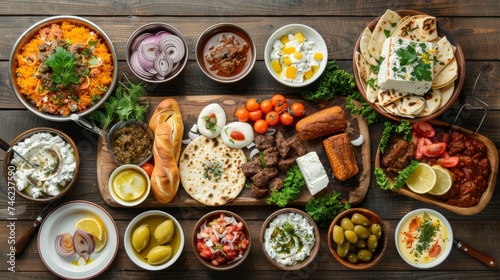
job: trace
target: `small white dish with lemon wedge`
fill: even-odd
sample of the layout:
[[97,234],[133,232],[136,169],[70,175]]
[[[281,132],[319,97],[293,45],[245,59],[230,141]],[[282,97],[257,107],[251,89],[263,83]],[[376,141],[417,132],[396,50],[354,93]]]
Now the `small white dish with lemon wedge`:
[[[46,217],[41,225],[37,240],[39,253],[42,260],[49,270],[59,277],[66,279],[89,279],[95,277],[106,270],[113,261],[118,250],[119,244],[119,238],[118,229],[112,217],[105,209],[94,203],[81,200],[77,200],[63,204],[54,210]],[[59,254],[56,249],[56,239],[58,235],[65,233],[74,234],[78,230],[82,230],[91,235],[95,246],[87,261],[83,260],[76,252],[68,257],[64,257]]]
[[139,166],[131,164],[126,164],[120,166],[114,170],[109,178],[108,187],[111,197],[118,203],[124,206],[135,206],[140,204],[148,197],[151,187],[150,179],[146,172]]

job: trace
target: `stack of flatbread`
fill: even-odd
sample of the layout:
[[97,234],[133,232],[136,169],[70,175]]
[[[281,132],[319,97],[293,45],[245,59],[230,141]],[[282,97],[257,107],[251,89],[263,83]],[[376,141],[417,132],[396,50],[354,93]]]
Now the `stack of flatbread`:
[[241,169],[241,165],[247,161],[242,149],[230,148],[223,143],[220,136],[210,139],[204,136],[200,136],[191,141],[181,154],[179,164],[180,176],[182,185],[187,193],[197,201],[206,205],[214,206],[223,205],[237,197],[244,187],[246,178]]
[[[456,47],[451,44],[446,37],[439,37],[437,30],[437,23],[435,17],[426,15],[402,16],[391,10],[387,10],[377,23],[373,30],[366,28],[363,32],[360,39],[360,49],[355,53],[354,57],[359,77],[362,82],[366,98],[370,102],[375,104],[383,110],[393,115],[410,118],[427,116],[437,111],[449,101],[454,91],[454,83],[458,76],[458,66],[455,56]],[[434,44],[432,51],[434,58],[432,89],[423,96],[410,93],[401,93],[394,90],[379,89],[377,79],[377,69],[384,58],[381,55],[383,42],[389,37],[401,38],[421,42],[430,42]]]

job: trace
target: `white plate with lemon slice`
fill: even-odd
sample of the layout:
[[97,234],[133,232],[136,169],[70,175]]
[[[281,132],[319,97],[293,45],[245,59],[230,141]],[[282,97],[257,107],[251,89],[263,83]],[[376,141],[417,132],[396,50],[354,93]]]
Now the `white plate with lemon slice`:
[[[53,210],[45,219],[42,224],[38,236],[38,248],[40,256],[45,265],[57,276],[67,279],[86,279],[94,277],[105,271],[114,259],[118,250],[119,239],[117,226],[113,219],[107,211],[96,204],[86,201],[78,200],[66,203]],[[92,253],[87,261],[80,257],[76,252],[68,257],[64,257],[59,254],[56,249],[56,237],[61,234],[65,233],[74,234],[78,229],[89,233],[95,245]]]

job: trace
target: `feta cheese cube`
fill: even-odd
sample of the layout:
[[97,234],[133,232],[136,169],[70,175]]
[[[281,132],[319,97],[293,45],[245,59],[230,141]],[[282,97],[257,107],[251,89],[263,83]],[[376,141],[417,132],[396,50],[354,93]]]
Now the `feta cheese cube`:
[[316,152],[310,152],[298,158],[297,157],[296,161],[301,172],[303,176],[307,187],[312,195],[316,194],[320,191],[327,187],[329,179],[323,166]]
[[384,42],[382,48],[381,57],[384,57],[379,69],[378,78],[378,87],[385,90],[394,90],[403,93],[409,93],[419,95],[423,95],[430,90],[432,85],[434,60],[433,55],[428,51],[433,48],[433,44],[429,42],[419,42],[401,38],[389,37]]

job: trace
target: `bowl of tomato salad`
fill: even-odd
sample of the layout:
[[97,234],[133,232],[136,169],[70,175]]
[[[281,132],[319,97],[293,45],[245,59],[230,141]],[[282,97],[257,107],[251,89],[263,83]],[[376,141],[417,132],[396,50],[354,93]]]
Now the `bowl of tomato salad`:
[[251,246],[251,232],[246,222],[238,215],[230,211],[224,210],[216,210],[206,214],[198,221],[193,230],[192,246],[196,256],[200,262],[209,268],[216,270],[229,270],[234,268],[241,264],[249,254]]

